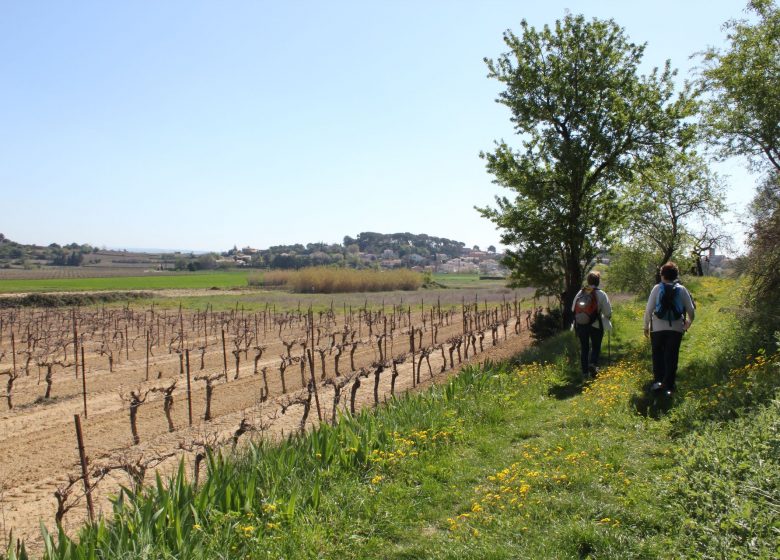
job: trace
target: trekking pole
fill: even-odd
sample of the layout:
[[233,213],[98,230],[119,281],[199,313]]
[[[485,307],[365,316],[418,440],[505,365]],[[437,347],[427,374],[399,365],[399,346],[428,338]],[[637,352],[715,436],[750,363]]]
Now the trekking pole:
[[608,364],[611,365],[611,331],[609,330],[607,331],[608,339]]

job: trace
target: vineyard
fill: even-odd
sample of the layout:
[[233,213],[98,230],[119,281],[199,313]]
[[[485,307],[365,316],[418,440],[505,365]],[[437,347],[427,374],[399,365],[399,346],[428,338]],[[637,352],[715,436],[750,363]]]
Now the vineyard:
[[[149,307],[10,309],[0,311],[1,442],[4,452],[0,458],[0,499],[5,531],[32,542],[38,538],[39,519],[51,526],[55,520],[70,528],[108,508],[107,497],[122,485],[139,488],[156,469],[171,474],[183,456],[196,481],[208,449],[238,445],[244,434],[275,440],[364,407],[374,407],[400,393],[425,384],[508,343],[525,344],[532,316],[542,309],[502,299],[463,301],[458,305],[426,304],[349,307],[345,302],[316,311],[300,307],[282,311],[269,305],[251,312],[237,307],[219,312],[208,306],[205,311]],[[81,433],[77,446],[77,424]]]

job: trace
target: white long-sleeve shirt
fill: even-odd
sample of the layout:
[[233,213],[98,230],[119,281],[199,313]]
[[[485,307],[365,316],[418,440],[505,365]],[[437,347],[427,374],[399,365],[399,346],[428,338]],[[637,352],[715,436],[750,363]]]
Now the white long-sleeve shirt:
[[[653,331],[670,330],[681,332],[685,332],[684,323],[686,317],[691,323],[694,319],[695,315],[695,309],[690,294],[686,288],[680,284],[676,284],[680,292],[680,301],[684,309],[684,315],[677,319],[673,319],[671,322],[667,319],[659,319],[654,313],[661,284],[655,285],[651,292],[647,302],[643,320],[644,329],[649,329]],[[675,285],[672,283],[666,283],[669,288]]]
[[576,295],[572,304],[572,312],[576,312],[576,302],[580,295],[586,290],[595,290],[598,306],[598,310],[601,321],[597,320],[590,325],[596,328],[601,328],[602,324],[605,331],[610,331],[612,328],[611,320],[612,310],[607,294],[594,286],[588,286],[588,287],[580,290]]

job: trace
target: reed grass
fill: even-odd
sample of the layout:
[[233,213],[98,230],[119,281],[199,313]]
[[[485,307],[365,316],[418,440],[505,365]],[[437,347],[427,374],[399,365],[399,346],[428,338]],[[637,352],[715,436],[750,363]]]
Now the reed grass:
[[250,286],[269,287],[285,287],[296,293],[345,293],[391,291],[395,290],[414,291],[421,287],[423,283],[423,276],[416,272],[406,269],[388,271],[362,270],[343,268],[319,267],[308,267],[297,270],[278,270],[250,276],[248,282]]

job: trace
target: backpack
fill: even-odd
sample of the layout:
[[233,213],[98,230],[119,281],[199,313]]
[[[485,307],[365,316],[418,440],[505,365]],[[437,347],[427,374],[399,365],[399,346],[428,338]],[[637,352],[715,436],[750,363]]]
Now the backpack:
[[686,313],[681,302],[681,289],[677,282],[671,285],[662,282],[658,292],[655,306],[654,315],[660,319],[669,321],[670,327],[673,321],[681,318]]
[[599,317],[599,311],[597,293],[597,288],[590,290],[581,290],[575,302],[575,323],[579,325],[592,325]]

